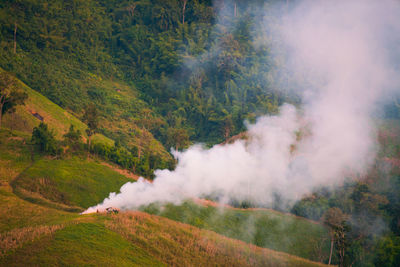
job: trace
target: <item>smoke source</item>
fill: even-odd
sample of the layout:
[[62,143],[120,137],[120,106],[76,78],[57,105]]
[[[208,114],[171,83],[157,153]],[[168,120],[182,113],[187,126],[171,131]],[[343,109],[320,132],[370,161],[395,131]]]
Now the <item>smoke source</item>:
[[377,103],[392,93],[397,82],[396,77],[396,66],[392,63],[398,58],[400,2],[390,0],[298,1],[296,6],[289,6],[272,37],[265,34],[271,30],[259,31],[262,40],[279,40],[279,46],[272,49],[277,54],[284,54],[287,59],[282,66],[291,78],[289,83],[293,90],[302,95],[303,105],[300,113],[295,107],[286,104],[281,107],[279,115],[260,117],[255,124],[248,126],[248,140],[239,140],[232,144],[217,145],[209,149],[196,145],[183,152],[175,152],[178,164],[175,170],[156,170],[153,184],[141,178],[137,182],[124,184],[118,194],[112,193],[102,203],[88,209],[86,213],[102,210],[110,206],[126,209],[133,209],[155,202],[166,202],[179,203],[188,198],[197,198],[207,196],[217,196],[221,202],[226,203],[232,200],[247,200],[264,205],[271,205],[276,195],[283,196],[286,201],[296,201],[317,186],[327,186],[340,184],[348,173],[364,173],[375,157],[376,146],[371,115],[377,111]]

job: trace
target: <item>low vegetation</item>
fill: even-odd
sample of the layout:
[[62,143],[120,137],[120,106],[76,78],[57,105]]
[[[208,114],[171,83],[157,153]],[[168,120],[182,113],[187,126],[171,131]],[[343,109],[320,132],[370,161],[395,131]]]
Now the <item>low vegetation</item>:
[[56,160],[45,158],[35,161],[31,167],[20,174],[20,176],[12,184],[15,189],[21,188],[31,192],[37,193],[47,200],[65,205],[81,207],[81,209],[87,208],[101,202],[111,192],[119,192],[120,187],[127,182],[134,182],[134,181],[98,162],[84,158],[76,157]]
[[49,235],[62,228],[63,228],[63,225],[52,225],[48,226],[43,224],[42,226],[32,227],[16,228],[8,232],[0,233],[0,258],[8,254],[10,250],[14,250],[19,247],[21,247],[24,243],[31,242],[35,241],[38,237],[45,235]]
[[[117,215],[89,215],[59,228],[55,227],[51,228],[53,231],[46,230],[32,239],[26,239],[22,246],[15,247],[0,258],[0,264],[17,266],[36,265],[55,265],[82,266],[86,265],[117,266],[207,266],[211,265],[222,266],[320,266],[324,265],[283,253],[261,248],[222,236],[215,233],[172,221],[164,218],[139,212],[125,212]],[[8,236],[19,231],[17,229],[2,235]]]
[[302,218],[288,215],[270,210],[243,210],[237,209],[207,206],[207,207],[198,205],[192,202],[186,202],[178,206],[170,204],[160,207],[154,204],[144,208],[144,211],[184,223],[190,224],[197,227],[210,230],[231,238],[238,239],[255,245],[289,253],[295,255],[317,261],[326,261],[329,255],[329,238],[327,229],[317,222],[313,222]]
[[147,250],[154,257],[165,263],[169,266],[207,266],[211,265],[222,266],[323,266],[322,265],[280,252],[258,247],[236,240],[218,235],[214,232],[202,230],[198,228],[159,217],[140,212],[125,212],[120,215],[106,221],[106,226],[110,229],[119,233],[134,244]]

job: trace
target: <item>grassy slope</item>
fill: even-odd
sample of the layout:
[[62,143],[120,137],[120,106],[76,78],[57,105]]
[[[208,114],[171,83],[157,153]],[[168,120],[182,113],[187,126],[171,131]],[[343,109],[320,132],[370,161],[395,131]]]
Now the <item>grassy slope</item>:
[[[100,127],[104,128],[114,139],[124,139],[126,144],[130,148],[136,146],[149,151],[153,154],[158,155],[164,159],[170,159],[171,155],[167,152],[160,142],[154,138],[150,132],[136,124],[140,122],[141,110],[145,107],[143,103],[138,100],[136,94],[130,88],[123,84],[112,81],[103,80],[98,78],[89,76],[87,81],[82,86],[87,87],[96,85],[100,91],[107,91],[107,99],[100,111],[108,116],[100,118]],[[18,80],[18,87],[23,90],[28,94],[28,98],[24,106],[17,106],[15,114],[6,114],[3,119],[4,126],[12,129],[30,133],[35,126],[39,125],[40,121],[31,113],[38,113],[55,133],[57,138],[61,139],[63,134],[67,132],[71,124],[77,129],[86,137],[85,129],[88,127],[72,114],[52,102],[44,96]],[[101,134],[95,134],[93,138],[93,142],[103,142],[111,145],[115,142]],[[139,117],[131,119],[133,113]],[[5,71],[0,68],[0,72]]]
[[[93,160],[90,160],[85,157],[75,157],[55,160],[48,158],[37,158],[32,162],[30,154],[30,147],[27,143],[30,137],[26,134],[2,130],[0,133],[0,179],[1,184],[8,188],[8,192],[12,191],[21,197],[35,203],[40,203],[48,206],[66,210],[83,211],[84,209],[101,201],[111,192],[116,191],[125,183],[133,180],[128,178],[109,167]],[[13,190],[7,187],[11,185]]]
[[[327,259],[329,251],[329,240],[327,230],[322,226],[304,219],[270,211],[252,211],[227,209],[221,210],[214,207],[204,207],[191,203],[186,203],[180,206],[168,205],[161,211],[152,206],[147,209],[148,212],[159,214],[168,218],[202,228],[211,230],[226,236],[237,239],[263,247],[285,252],[306,258],[316,260]],[[59,160],[53,160],[44,158],[37,161],[17,178],[13,185],[19,195],[34,202],[41,203],[42,198],[57,203],[75,207],[79,211],[102,201],[111,192],[117,192],[122,184],[131,180],[103,165],[86,159],[74,158]],[[21,192],[21,188],[27,190]]]
[[185,202],[184,204],[177,206],[169,204],[160,208],[155,205],[152,205],[144,209],[147,212],[160,215],[171,219],[213,231],[226,236],[237,239],[263,247],[285,252],[305,258],[316,260],[326,260],[329,252],[329,238],[327,229],[318,223],[314,223],[302,218],[268,210],[250,210],[224,209],[208,206],[209,207],[200,206],[191,202]]
[[7,257],[0,259],[0,263],[9,266],[59,266],[88,266],[160,266],[163,264],[155,259],[148,253],[142,249],[132,244],[118,234],[107,229],[104,225],[97,222],[82,222],[84,223],[71,224],[49,235],[43,236],[34,242],[30,242]]
[[79,266],[172,266],[276,266],[323,266],[323,265],[286,254],[256,247],[239,241],[223,237],[215,233],[182,224],[160,217],[138,212],[132,212],[116,215],[92,215],[62,226],[57,230],[45,233],[32,241],[25,242],[22,246],[9,251],[4,257],[0,258],[0,264],[6,266],[43,266],[56,265]]
[[[71,124],[77,129],[80,130],[83,135],[87,135],[85,133],[86,125],[74,116],[55,104],[39,93],[35,91],[25,84],[18,80],[18,87],[28,94],[28,98],[26,101],[24,106],[17,106],[16,112],[13,114],[6,114],[4,117],[4,126],[13,129],[28,133],[31,133],[34,127],[39,125],[40,120],[33,116],[32,113],[37,113],[42,116],[44,120],[55,133],[57,138],[61,139],[63,134],[67,132]],[[100,134],[96,134],[93,138],[94,141],[103,142],[110,144],[114,143],[112,140]],[[4,71],[0,67],[0,72]]]
[[[152,134],[144,128],[137,125],[140,121],[141,111],[145,107],[143,103],[138,100],[136,94],[130,88],[123,84],[112,81],[108,81],[89,76],[87,83],[82,86],[89,86],[89,84],[94,84],[102,90],[107,92],[108,95],[103,112],[110,115],[100,119],[100,126],[104,128],[108,133],[118,139],[124,138],[128,147],[136,146],[149,151],[153,154],[158,155],[164,159],[170,159],[171,155],[167,152],[160,142],[154,138]],[[40,120],[33,116],[32,113],[38,113],[55,133],[57,138],[61,139],[63,135],[67,132],[71,124],[83,134],[86,138],[85,130],[87,126],[72,114],[52,102],[44,96],[18,80],[18,87],[29,94],[24,106],[17,106],[15,114],[5,114],[3,121],[5,127],[24,132],[31,133],[34,127],[40,124]],[[92,137],[94,142],[103,142],[111,145],[115,142],[101,134],[96,134]],[[139,117],[131,119],[133,113]],[[5,71],[0,68],[0,72]],[[157,118],[152,119],[157,120]]]
[[[88,165],[88,169],[70,183],[61,179],[65,173],[78,175],[83,169],[74,167],[78,160],[74,158],[63,160],[37,159],[32,166],[28,145],[24,144],[29,135],[3,130],[0,133],[0,169],[13,171],[1,173],[0,202],[0,265],[4,266],[75,265],[119,266],[188,265],[227,265],[244,266],[248,265],[265,266],[318,266],[318,264],[284,253],[263,249],[204,230],[156,216],[139,213],[123,213],[116,216],[99,215],[95,214],[85,216],[63,211],[57,206],[41,205],[23,200],[13,193],[10,183],[19,177],[28,177],[35,174],[46,175],[46,170],[55,175],[54,181],[61,180],[55,183],[61,192],[70,190],[75,192],[71,197],[71,201],[83,205],[91,204],[84,196],[92,194],[92,197],[103,197],[101,191],[106,192],[106,187],[99,189],[100,183],[89,186],[84,190],[76,190],[75,186],[85,182],[86,171],[91,174],[93,179],[113,179],[115,188],[122,178],[119,173],[95,162],[81,161],[81,167]],[[54,171],[60,169],[60,174]]]
[[74,157],[65,159],[53,160],[46,158],[41,159],[35,162],[32,167],[22,173],[18,178],[13,185],[17,188],[22,188],[31,192],[38,193],[45,198],[54,202],[85,208],[92,206],[102,201],[111,192],[118,192],[122,185],[132,180],[120,174],[108,167],[97,162],[92,161],[85,158]]

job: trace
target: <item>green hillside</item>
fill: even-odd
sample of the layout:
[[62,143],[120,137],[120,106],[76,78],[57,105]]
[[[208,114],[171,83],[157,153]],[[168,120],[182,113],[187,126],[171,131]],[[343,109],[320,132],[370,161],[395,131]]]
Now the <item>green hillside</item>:
[[[400,8],[398,1],[356,1],[337,15],[335,10],[353,1],[339,1],[331,6],[330,1],[273,0],[0,0],[0,265],[2,266],[319,266],[328,262],[342,266],[400,266],[400,107],[397,94],[375,99],[388,86],[396,94],[398,82],[394,73],[398,68],[398,39]],[[182,151],[195,143],[210,146],[247,138],[246,123],[256,121],[261,115],[274,115],[285,102],[297,107],[296,143],[290,146],[291,170],[313,174],[313,168],[303,168],[302,145],[319,147],[320,142],[313,142],[313,135],[329,145],[343,131],[343,140],[361,142],[351,153],[364,153],[370,167],[363,173],[353,173],[350,167],[338,186],[326,187],[321,184],[288,208],[285,193],[274,192],[274,206],[284,210],[225,208],[203,205],[207,200],[188,200],[180,205],[149,205],[136,212],[124,211],[117,214],[99,214],[79,215],[85,209],[100,202],[127,182],[134,182],[140,176],[152,180],[156,169],[173,169],[176,165],[171,148]],[[259,138],[266,147],[287,147],[280,139]],[[378,140],[368,151],[361,149],[367,136]],[[286,137],[286,130],[281,135],[273,118],[271,136]],[[357,141],[351,134],[352,127],[359,129],[367,128]],[[287,32],[284,27],[307,18],[312,15],[305,28],[298,22]],[[342,31],[361,42],[348,44],[349,38],[340,38]],[[305,188],[324,177],[312,177],[300,187]],[[354,115],[341,123],[334,115]],[[373,116],[375,125],[367,125],[364,115]],[[320,13],[313,11],[320,3],[327,6]],[[336,146],[350,151],[350,142]],[[322,33],[332,33],[333,38],[320,38]],[[333,168],[330,157],[322,161]],[[292,70],[292,65],[301,65],[300,71]],[[285,129],[293,127],[292,123],[282,123]],[[321,145],[321,152],[332,153]],[[366,132],[376,125],[376,132]],[[291,39],[292,32],[301,34]],[[279,159],[266,153],[267,158]],[[246,167],[254,166],[246,160]],[[244,201],[243,206],[253,205]],[[317,75],[314,80],[307,77]]]
[[47,200],[64,205],[78,207],[77,210],[81,211],[102,201],[111,192],[118,192],[120,187],[127,182],[132,180],[102,164],[77,157],[61,160],[41,159],[34,162],[32,166],[23,172],[13,181],[12,185],[18,195],[24,198],[35,199],[34,195],[37,194]]
[[[234,1],[228,1],[223,5],[213,5],[213,1],[207,0],[188,1],[183,11],[182,2],[177,0],[113,1],[103,0],[45,1],[39,0],[19,1],[5,0],[0,3],[0,67],[13,73],[31,87],[70,112],[81,115],[84,107],[93,102],[102,110],[102,133],[113,139],[120,139],[123,144],[138,146],[132,139],[137,136],[145,137],[149,132],[169,150],[171,146],[183,148],[192,140],[213,143],[221,142],[228,137],[243,130],[244,118],[253,119],[258,114],[275,112],[279,103],[288,96],[274,89],[273,64],[267,45],[257,47],[253,28],[261,18],[258,12],[260,4],[277,1],[265,0],[255,3],[243,1],[236,4],[236,16],[227,15],[234,13]],[[218,15],[222,7],[227,9],[227,14],[217,20]],[[146,128],[145,134],[141,132],[140,128]],[[181,132],[179,137],[172,133]]]
[[158,217],[137,213],[126,213],[116,216],[101,215],[86,217],[57,225],[36,227],[34,232],[25,227],[1,234],[2,241],[7,241],[13,238],[20,243],[6,247],[5,252],[0,259],[0,264],[6,266],[37,266],[50,265],[85,266],[89,265],[106,266],[205,266],[213,265],[226,266],[327,266],[290,255],[256,247],[203,230]]
[[[33,90],[29,86],[18,80],[17,83],[17,88],[27,93],[28,97],[24,105],[16,106],[16,113],[6,113],[4,117],[4,126],[8,128],[20,131],[27,133],[31,133],[34,127],[38,126],[41,120],[34,116],[34,114],[40,115],[45,123],[49,125],[49,128],[55,132],[57,138],[61,138],[68,130],[71,124],[77,129],[80,130],[82,134],[86,135],[85,133],[86,125],[73,115],[52,102],[39,93]],[[112,145],[114,142],[110,139],[100,134],[96,134],[93,138],[95,142],[100,142]],[[0,72],[4,72],[4,70],[0,68]]]
[[[23,105],[16,106],[16,111],[11,113],[5,113],[3,117],[3,123],[6,128],[23,132],[28,134],[32,133],[33,128],[39,125],[41,121],[47,124],[50,130],[54,132],[56,139],[61,140],[68,131],[70,126],[73,125],[75,129],[80,131],[84,142],[87,142],[87,135],[85,130],[89,127],[72,114],[54,103],[16,78],[17,91],[18,90],[26,93],[28,97]],[[143,128],[132,125],[130,129],[132,137],[128,143],[121,144],[121,140],[117,137],[118,144],[121,148],[119,154],[126,157],[123,159],[114,159],[114,162],[126,168],[130,167],[120,163],[128,157],[130,161],[134,161],[136,171],[145,176],[150,176],[155,168],[166,168],[174,163],[172,157],[165,149],[160,142],[156,140],[150,132]],[[92,144],[97,146],[92,148],[93,152],[98,154],[114,148],[115,141],[97,132],[92,138]],[[124,97],[125,91],[119,91],[119,98],[129,102],[129,98]],[[107,121],[111,128],[120,124],[113,121]],[[0,73],[4,73],[4,70],[0,69]]]
[[170,219],[190,224],[197,227],[214,231],[228,237],[245,241],[245,242],[279,251],[283,251],[291,254],[317,261],[326,261],[329,256],[329,239],[328,230],[323,226],[317,222],[310,221],[303,218],[269,210],[244,210],[228,208],[221,208],[210,206],[201,206],[190,202],[186,202],[179,206],[167,205],[160,208],[155,205],[151,205],[143,210],[153,214],[157,214]]
[[211,232],[156,216],[138,212],[124,212],[116,215],[96,214],[82,216],[75,212],[98,202],[111,191],[117,191],[120,185],[129,179],[113,169],[92,159],[74,157],[62,159],[35,156],[32,163],[28,141],[29,135],[14,131],[0,130],[0,264],[4,266],[29,266],[57,265],[80,266],[86,265],[107,266],[163,266],[167,265],[184,266],[190,265],[201,266],[207,265],[260,266],[323,266],[317,263],[284,253],[258,247]]

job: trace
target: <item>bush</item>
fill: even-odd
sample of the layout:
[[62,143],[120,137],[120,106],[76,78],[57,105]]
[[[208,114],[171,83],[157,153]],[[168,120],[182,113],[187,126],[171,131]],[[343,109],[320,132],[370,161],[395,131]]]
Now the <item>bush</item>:
[[64,144],[68,146],[69,150],[70,150],[73,152],[81,151],[84,149],[84,145],[82,141],[82,138],[81,133],[79,130],[75,130],[74,126],[71,124],[68,132],[64,135],[63,134],[64,140]]
[[91,153],[95,154],[120,166],[124,168],[132,170],[138,174],[149,178],[153,178],[153,173],[155,169],[170,169],[174,168],[174,161],[169,161],[163,160],[160,156],[146,153],[144,153],[140,159],[130,151],[125,148],[121,146],[116,142],[115,146],[111,146],[103,143],[96,143],[91,146]]
[[52,131],[48,129],[48,125],[42,122],[41,122],[38,127],[34,127],[32,134],[31,143],[35,146],[38,151],[51,155],[57,155],[61,154],[62,150],[55,138],[54,135],[53,131]]

